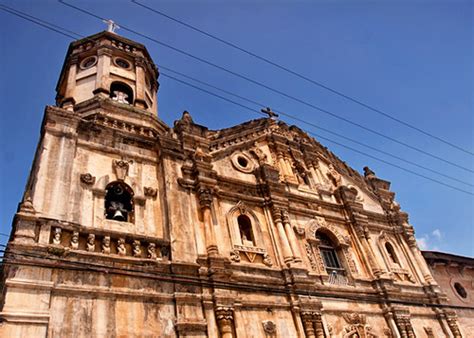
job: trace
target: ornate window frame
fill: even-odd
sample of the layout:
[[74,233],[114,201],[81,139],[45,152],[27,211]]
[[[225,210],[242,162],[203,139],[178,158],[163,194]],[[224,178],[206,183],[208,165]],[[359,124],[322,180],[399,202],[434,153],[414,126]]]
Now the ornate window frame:
[[328,276],[321,254],[319,247],[320,242],[316,237],[316,231],[321,230],[330,235],[334,240],[334,244],[337,249],[341,251],[342,257],[339,257],[340,264],[344,267],[349,276],[353,279],[358,273],[356,265],[350,250],[350,237],[342,235],[336,227],[330,224],[328,224],[324,218],[317,216],[315,220],[310,221],[305,232],[306,239],[306,243],[305,245],[307,256],[313,270],[319,275]]
[[[260,223],[254,211],[241,201],[240,201],[227,212],[226,218],[232,245],[231,259],[235,262],[240,262],[240,253],[244,253],[250,263],[254,262],[257,256],[262,256],[262,261],[265,265],[270,266],[272,265],[271,259],[265,248],[264,239]],[[242,243],[238,221],[238,216],[245,215],[251,220],[251,227],[254,238],[253,237],[254,245],[252,246],[247,246]]]
[[[403,257],[401,254],[403,252],[391,236],[390,236],[383,230],[378,237],[377,242],[378,247],[390,275],[398,278],[398,281],[406,281],[407,278],[409,282],[414,283],[415,281],[413,276],[410,272],[405,266],[404,261],[400,258]],[[387,243],[390,244],[393,249],[398,261],[398,264],[392,261],[387,251],[386,246]]]

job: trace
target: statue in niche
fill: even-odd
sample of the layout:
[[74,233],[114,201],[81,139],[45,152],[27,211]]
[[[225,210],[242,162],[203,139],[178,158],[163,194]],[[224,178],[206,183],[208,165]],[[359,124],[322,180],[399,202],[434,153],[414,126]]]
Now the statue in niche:
[[60,228],[55,228],[53,238],[53,244],[58,245],[61,243],[61,239],[62,229]]

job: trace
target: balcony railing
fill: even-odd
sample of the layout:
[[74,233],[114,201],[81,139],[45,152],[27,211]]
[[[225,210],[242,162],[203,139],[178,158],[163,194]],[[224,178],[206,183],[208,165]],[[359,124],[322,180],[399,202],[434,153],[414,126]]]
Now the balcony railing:
[[326,270],[329,276],[328,280],[329,284],[338,285],[349,285],[349,281],[343,268],[331,268],[327,267]]

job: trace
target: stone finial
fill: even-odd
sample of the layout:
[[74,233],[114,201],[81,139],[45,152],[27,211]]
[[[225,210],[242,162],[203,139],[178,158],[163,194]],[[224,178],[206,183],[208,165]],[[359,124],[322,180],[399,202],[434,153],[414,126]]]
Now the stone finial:
[[29,213],[33,214],[36,212],[33,205],[32,200],[30,196],[26,196],[22,203],[21,203],[19,207],[19,211],[23,213]]
[[364,176],[367,178],[369,178],[376,177],[375,172],[371,170],[368,166],[366,166],[363,168],[364,172]]

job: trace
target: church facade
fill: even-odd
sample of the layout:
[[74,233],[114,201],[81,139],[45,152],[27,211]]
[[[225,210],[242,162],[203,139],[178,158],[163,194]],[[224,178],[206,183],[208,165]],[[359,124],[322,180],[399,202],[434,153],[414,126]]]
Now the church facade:
[[361,175],[300,129],[270,117],[254,120],[223,130],[211,130],[194,122],[188,111],[170,127],[158,118],[158,70],[144,46],[108,31],[71,43],[58,83],[56,106],[46,106],[40,139],[24,196],[15,216],[3,263],[0,337],[344,337],[469,337],[458,321],[457,312],[438,285],[417,246],[407,214],[400,209],[388,181],[379,178],[367,167]]

